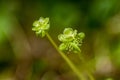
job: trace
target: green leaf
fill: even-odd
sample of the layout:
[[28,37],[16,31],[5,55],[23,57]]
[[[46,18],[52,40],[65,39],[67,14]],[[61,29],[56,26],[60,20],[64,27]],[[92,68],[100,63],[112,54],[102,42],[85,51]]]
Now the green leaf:
[[73,50],[77,50],[79,53],[81,51],[77,44],[73,43],[71,43],[71,46],[75,49]]
[[40,26],[39,21],[34,21],[33,26],[37,26],[36,27]]
[[60,41],[64,42],[64,36],[65,35],[62,34],[58,35],[59,42]]
[[62,51],[66,50],[67,46],[63,43],[61,45],[60,43],[59,49]]
[[42,37],[46,36],[45,35],[45,31],[42,31],[41,36]]

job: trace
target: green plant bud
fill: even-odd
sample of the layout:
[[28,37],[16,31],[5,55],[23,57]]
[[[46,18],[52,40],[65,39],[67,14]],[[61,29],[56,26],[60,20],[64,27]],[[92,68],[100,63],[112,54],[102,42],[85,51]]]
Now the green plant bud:
[[40,19],[34,22],[33,25],[33,26],[32,30],[36,32],[36,34],[42,36],[40,37],[44,37],[46,33],[46,31],[48,31],[50,27],[49,20],[49,18],[46,18],[40,17]]
[[63,32],[63,34],[67,35],[71,35],[73,33],[73,29],[71,28],[65,28]]
[[77,30],[73,30],[72,28],[65,28],[63,32],[63,34],[58,35],[59,42],[60,40],[62,42],[60,46],[59,45],[59,49],[63,51],[63,50],[70,51],[70,52],[73,51],[75,53],[81,52],[80,47],[82,45],[82,41],[85,36],[86,35],[82,32],[77,34]]
[[77,33],[77,30],[72,31],[74,30],[71,28],[65,28],[65,31],[64,29],[63,34],[58,35],[58,39],[62,42],[66,42],[73,41],[73,40],[75,37]]
[[81,33],[78,33],[78,36],[82,39],[84,39],[85,35],[82,31]]
[[64,32],[63,30],[63,34],[64,34],[66,38],[70,39],[74,39],[77,34],[77,30],[74,30],[74,32],[72,28],[65,28]]

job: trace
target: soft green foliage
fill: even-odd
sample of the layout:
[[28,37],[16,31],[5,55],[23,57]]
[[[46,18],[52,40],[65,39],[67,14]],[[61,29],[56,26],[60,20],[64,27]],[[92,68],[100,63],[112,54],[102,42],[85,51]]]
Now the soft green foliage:
[[72,52],[77,53],[81,51],[80,48],[80,47],[82,44],[82,40],[84,39],[85,35],[83,32],[79,33],[77,33],[77,30],[73,30],[72,28],[65,28],[63,32],[63,34],[58,35],[58,39],[62,42],[59,47],[60,50],[65,51],[74,51]]
[[35,34],[42,36],[40,37],[44,37],[46,33],[46,31],[48,31],[50,27],[49,18],[46,18],[40,17],[40,19],[34,22],[33,25],[34,27],[31,29],[37,33]]

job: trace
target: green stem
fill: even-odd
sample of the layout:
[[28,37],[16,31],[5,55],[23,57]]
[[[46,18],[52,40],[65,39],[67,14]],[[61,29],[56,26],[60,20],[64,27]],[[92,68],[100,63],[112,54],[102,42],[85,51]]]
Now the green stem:
[[90,79],[91,80],[95,80],[91,73],[88,71],[87,73]]
[[86,80],[82,74],[75,66],[69,59],[62,51],[60,51],[56,44],[48,33],[46,33],[46,37],[47,36],[49,40],[55,48],[60,54],[64,60],[65,60],[72,70],[73,70],[80,80]]
[[[80,53],[78,53],[78,55],[83,64],[85,63],[85,59],[82,57]],[[91,73],[88,71],[87,70],[88,77],[89,75],[90,80],[95,80]]]

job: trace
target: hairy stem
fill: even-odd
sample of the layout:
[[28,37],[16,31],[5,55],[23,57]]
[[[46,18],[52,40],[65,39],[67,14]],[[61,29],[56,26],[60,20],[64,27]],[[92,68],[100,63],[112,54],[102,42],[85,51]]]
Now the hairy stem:
[[56,44],[48,33],[46,33],[46,35],[49,40],[52,44],[62,57],[67,63],[70,67],[75,73],[78,77],[80,80],[86,80],[82,74],[76,67],[65,54],[61,51],[59,49]]

